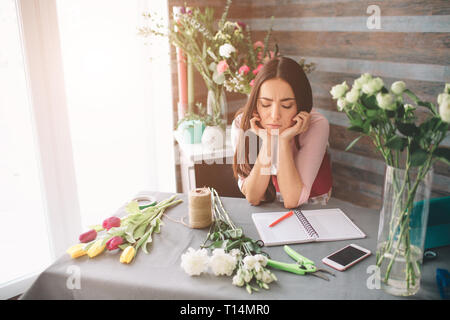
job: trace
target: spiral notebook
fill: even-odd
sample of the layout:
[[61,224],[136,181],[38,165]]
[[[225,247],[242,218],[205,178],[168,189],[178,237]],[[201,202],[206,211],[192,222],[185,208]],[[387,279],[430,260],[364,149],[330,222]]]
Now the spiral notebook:
[[270,224],[285,214],[287,212],[272,212],[256,213],[252,214],[252,219],[262,240],[266,246],[273,246],[287,244],[326,241],[333,241],[354,239],[365,238],[366,236],[347,216],[341,209],[337,208],[331,209],[305,210],[296,209],[291,211],[295,213],[272,227],[269,227]]

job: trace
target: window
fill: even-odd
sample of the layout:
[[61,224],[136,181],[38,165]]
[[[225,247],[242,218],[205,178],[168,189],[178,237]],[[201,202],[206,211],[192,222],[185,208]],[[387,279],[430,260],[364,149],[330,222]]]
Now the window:
[[28,92],[24,60],[16,5],[14,0],[1,0],[0,5],[0,39],[2,39],[2,48],[0,52],[0,197],[0,216],[2,228],[0,235],[0,251],[3,257],[1,265],[0,280],[0,298],[7,298],[21,293],[13,290],[5,291],[4,287],[9,283],[16,282],[22,278],[41,271],[50,264],[52,257],[50,249],[46,219],[45,206],[41,181],[37,142],[35,138],[35,131]]
[[[169,45],[167,40],[148,47],[144,38],[137,35],[142,13],[149,10],[156,11],[168,22],[167,0],[98,0],[94,1],[34,0],[1,0],[0,5],[0,36],[2,43],[0,54],[0,178],[0,217],[5,227],[0,235],[0,250],[9,257],[2,263],[0,277],[0,298],[8,298],[21,293],[32,283],[33,278],[66,250],[69,245],[77,242],[77,236],[91,225],[101,223],[103,219],[115,214],[118,208],[140,191],[176,192],[173,138],[173,119]],[[158,58],[150,62],[150,54]]]
[[[137,35],[142,13],[150,8],[159,11],[161,15],[167,14],[167,1],[78,0],[74,1],[57,0],[58,15],[66,90],[75,168],[83,227],[100,223],[103,219],[114,214],[119,207],[141,190],[176,192],[172,131],[172,102],[168,43],[152,48],[145,45],[145,39]],[[161,60],[150,63],[150,50],[157,50]]]

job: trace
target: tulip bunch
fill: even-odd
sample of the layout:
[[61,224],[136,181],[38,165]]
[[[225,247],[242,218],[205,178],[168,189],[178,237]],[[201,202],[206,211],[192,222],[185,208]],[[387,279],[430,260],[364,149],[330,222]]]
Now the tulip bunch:
[[[209,187],[212,195],[212,204],[214,216],[214,220],[204,242],[197,251],[190,247],[181,257],[181,266],[185,272],[191,276],[197,276],[205,272],[210,268],[216,276],[224,275],[231,276],[235,273],[232,280],[232,284],[241,287],[245,287],[249,294],[262,288],[269,290],[268,284],[277,280],[276,276],[266,268],[267,260],[266,254],[261,251],[261,243],[245,236],[241,228],[237,228],[224,208],[216,190]],[[212,256],[208,256],[208,249],[212,250]],[[254,279],[256,286],[251,283]]]
[[[183,201],[181,199],[175,200],[175,195],[170,198],[141,209],[137,201],[130,201],[124,209],[129,214],[122,218],[113,216],[108,218],[103,221],[102,225],[95,226],[90,230],[84,233],[79,236],[79,243],[69,248],[66,252],[73,258],[78,258],[87,254],[91,258],[98,256],[107,249],[109,252],[118,249],[123,250],[120,256],[120,263],[129,264],[134,258],[140,248],[148,255],[148,247],[152,242],[152,237],[153,233],[160,233],[160,228],[163,223],[161,219],[166,209]],[[100,232],[104,233],[99,236]]]

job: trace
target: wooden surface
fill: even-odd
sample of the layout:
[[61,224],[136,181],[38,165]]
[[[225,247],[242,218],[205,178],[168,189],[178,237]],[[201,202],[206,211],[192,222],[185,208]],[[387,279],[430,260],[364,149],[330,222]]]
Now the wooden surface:
[[[301,57],[317,63],[317,70],[308,76],[312,86],[315,108],[326,116],[330,123],[330,142],[334,185],[333,196],[362,206],[377,209],[381,207],[384,172],[384,161],[369,139],[363,138],[349,151],[344,151],[347,146],[358,135],[347,130],[348,124],[344,114],[337,112],[335,102],[328,93],[333,85],[346,81],[350,86],[361,73],[368,72],[381,77],[389,87],[394,81],[401,80],[423,100],[436,103],[436,96],[443,90],[445,82],[450,82],[450,2],[446,0],[418,1],[414,0],[370,1],[344,0],[340,1],[322,0],[270,0],[260,1],[242,0],[233,2],[229,15],[230,19],[241,20],[251,25],[253,41],[262,40],[269,25],[271,16],[275,16],[272,43],[278,43],[282,54],[297,59]],[[436,163],[431,197],[450,196],[450,167],[441,163]],[[370,15],[367,11],[368,5],[378,5],[381,12],[381,30],[371,30],[367,28],[366,22]],[[196,0],[187,2],[189,6],[214,7],[219,19],[226,0]],[[245,103],[245,96],[237,94],[227,94],[229,105],[228,123],[231,123],[234,112]],[[206,102],[206,90],[198,73],[196,78],[196,101]],[[180,0],[169,0],[169,7],[185,4]],[[174,84],[176,89],[176,69],[173,64]],[[427,113],[422,111],[418,118],[423,120]],[[174,95],[174,115],[178,96]],[[449,138],[444,145],[450,147]]]

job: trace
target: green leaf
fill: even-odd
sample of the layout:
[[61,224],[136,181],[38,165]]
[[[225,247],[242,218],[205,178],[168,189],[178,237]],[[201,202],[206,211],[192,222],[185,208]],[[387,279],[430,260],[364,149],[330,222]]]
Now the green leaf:
[[224,232],[224,236],[227,238],[231,238],[233,240],[237,239],[242,237],[243,233],[243,232],[241,228],[237,228],[237,229],[228,230]]
[[389,148],[394,150],[398,150],[403,151],[403,150],[406,146],[408,142],[407,139],[396,135],[395,135],[389,139],[386,143],[385,146]]
[[125,210],[126,212],[130,214],[141,214],[141,210],[139,209],[139,205],[137,201],[131,201],[126,205]]
[[137,239],[142,237],[144,234],[147,227],[149,223],[144,223],[140,225],[135,229],[135,230],[133,234],[133,238]]
[[378,113],[378,111],[373,109],[369,109],[365,111],[367,112],[366,113],[367,117],[371,118],[375,117]]
[[420,100],[413,92],[408,89],[405,89],[404,92],[407,96],[417,104]]
[[396,107],[397,117],[399,118],[403,118],[405,114],[405,109],[402,103],[398,102],[397,103],[397,109]]
[[371,109],[375,110],[378,109],[378,104],[377,104],[375,95],[368,96],[367,94],[363,93],[362,94],[360,98],[360,99],[362,103],[367,109]]
[[160,233],[160,226],[164,224],[163,223],[160,218],[155,218],[157,219],[152,220],[151,224],[154,229],[155,234],[156,233]]
[[130,244],[128,243],[124,243],[118,246],[121,250],[125,250]]
[[152,226],[148,232],[148,235],[146,239],[144,244],[143,245],[143,251],[147,254],[149,254],[148,249],[148,245],[152,243],[152,234],[154,227]]
[[396,122],[397,130],[398,128],[399,132],[406,136],[414,136],[418,134],[419,130],[419,129],[416,125],[412,123],[408,123]]
[[355,139],[349,144],[345,150],[346,151],[347,151],[353,147],[357,142],[358,141],[364,136],[362,135],[361,135]]
[[412,153],[410,163],[411,161],[411,166],[420,166],[424,164],[427,159],[428,155],[428,154],[425,150],[421,149],[417,149],[416,151]]
[[394,118],[396,116],[396,112],[394,111],[389,110],[385,110],[386,114],[389,118]]
[[353,125],[349,127],[348,130],[361,133],[364,133],[364,130],[361,126]]
[[450,165],[450,148],[439,147],[434,151],[433,155],[439,159],[437,160],[439,160],[447,164],[448,165]]

